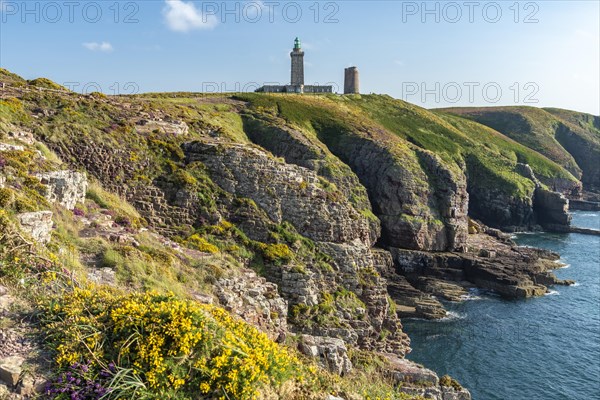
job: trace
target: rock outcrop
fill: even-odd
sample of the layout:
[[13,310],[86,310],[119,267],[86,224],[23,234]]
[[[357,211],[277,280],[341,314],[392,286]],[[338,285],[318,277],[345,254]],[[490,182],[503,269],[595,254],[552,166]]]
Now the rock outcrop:
[[520,174],[529,179],[535,184],[535,188],[532,200],[532,206],[534,213],[536,223],[542,226],[546,230],[558,232],[564,232],[568,231],[570,225],[571,217],[569,213],[569,200],[559,191],[552,191],[547,189],[536,177],[531,167],[527,164],[518,163],[517,170]]
[[328,189],[327,184],[313,172],[304,168],[278,161],[263,151],[251,147],[232,144],[194,142],[183,145],[187,162],[191,163],[200,161],[207,167],[214,182],[226,191],[240,197],[250,198],[267,213],[270,219],[276,223],[288,221],[302,234],[316,241],[340,243],[359,239],[370,246],[371,239],[370,225],[366,218],[341,197],[336,188]]
[[436,299],[430,295],[416,288],[408,282],[405,276],[396,271],[391,253],[387,251],[379,250],[373,252],[376,268],[379,274],[386,280],[387,290],[391,300],[395,302],[397,315],[402,318],[406,317],[413,318],[436,319],[445,317],[447,313],[442,304]]
[[[213,181],[228,193],[253,200],[262,209],[269,220],[277,224],[287,221],[301,234],[315,241],[317,249],[332,259],[327,268],[311,261],[302,267],[293,264],[268,267],[264,275],[277,285],[281,294],[288,302],[294,330],[314,336],[338,338],[351,345],[404,354],[408,349],[408,339],[402,331],[397,315],[391,312],[385,284],[375,269],[370,247],[378,236],[369,220],[358,211],[339,190],[330,187],[327,181],[309,169],[277,160],[263,151],[251,147],[224,143],[193,142],[183,146],[188,164],[200,161],[205,166]],[[318,323],[310,320],[316,312],[325,313],[324,309],[331,314]],[[257,234],[253,228],[248,234],[252,237]]]
[[239,276],[219,279],[216,284],[214,290],[220,304],[227,310],[243,319],[247,322],[258,327],[263,331],[268,333],[272,340],[281,340],[285,338],[285,334],[288,330],[287,321],[288,308],[287,301],[280,297],[276,285],[259,276],[252,270],[242,270]]
[[167,121],[158,119],[142,119],[137,122],[136,127],[136,131],[142,134],[147,133],[158,133],[172,135],[177,136],[182,135],[186,135],[189,131],[189,127],[184,121],[172,120]]
[[382,240],[386,245],[412,249],[436,251],[460,248],[465,237],[467,201],[466,183],[464,175],[458,171],[453,171],[440,161],[438,157],[424,150],[413,150],[397,137],[384,132],[369,131],[367,132],[347,132],[342,136],[331,136],[321,135],[321,139],[333,153],[350,166],[367,190],[376,216],[380,219],[382,226]]
[[510,232],[521,231],[543,228],[549,231],[562,232],[568,231],[571,218],[568,212],[569,203],[565,196],[559,191],[549,190],[537,177],[528,164],[518,163],[515,168],[516,172],[533,183],[533,188],[528,192],[527,196],[519,198],[509,195],[504,190],[482,190],[470,189],[471,201],[470,215],[474,218],[479,219],[493,226]]
[[394,381],[400,388],[402,392],[415,396],[422,396],[423,398],[435,400],[471,400],[471,396],[468,390],[463,388],[457,383],[448,385],[445,379],[441,380],[434,372],[409,360],[399,358],[391,354],[384,354],[389,364],[389,374]]
[[352,364],[348,356],[346,346],[343,340],[334,338],[305,335],[302,335],[297,348],[304,354],[313,357],[318,358],[321,365],[329,371],[343,376],[352,370]]
[[34,239],[36,242],[44,244],[49,242],[51,238],[51,233],[53,226],[52,215],[54,214],[50,211],[39,211],[37,212],[31,212],[19,214],[17,215],[17,219],[20,223],[21,229]]
[[562,194],[557,192],[553,192],[543,188],[537,187],[534,196],[534,210],[536,213],[536,221],[546,230],[556,232],[568,232],[572,217],[569,213],[569,200]]
[[[368,213],[372,211],[367,191],[353,171],[339,159],[329,151],[329,149],[314,136],[306,134],[298,129],[287,126],[284,120],[279,118],[247,114],[243,115],[245,132],[249,139],[275,155],[284,158],[287,163],[302,166],[315,172],[335,185],[338,190],[360,211]],[[378,238],[380,231],[380,221],[375,217],[369,219],[372,234],[376,236],[372,239],[373,243]]]
[[555,262],[558,258],[558,254],[534,248],[516,246],[510,239],[494,237],[497,233],[492,230],[488,233],[476,233],[469,235],[466,253],[428,253],[395,248],[390,248],[398,274],[404,275],[410,283],[424,292],[452,300],[460,299],[461,293],[459,286],[466,288],[474,286],[494,291],[507,298],[523,298],[542,295],[547,292],[547,286],[557,284],[571,284],[572,282],[558,280],[551,271],[559,266]]
[[401,247],[428,250],[442,250],[460,248],[466,237],[466,218],[468,203],[465,176],[457,170],[453,171],[432,152],[407,148],[406,142],[383,131],[339,132],[340,136],[318,135],[320,140],[302,131],[286,127],[284,121],[271,117],[260,117],[253,115],[245,118],[245,128],[249,138],[289,162],[309,168],[335,183],[349,199],[365,199],[357,207],[370,210],[368,199],[372,202],[373,211],[382,223],[382,241]]
[[76,203],[84,203],[88,183],[86,174],[69,170],[58,171],[38,174],[36,176],[47,189],[46,197],[49,201],[57,203],[69,210],[74,210]]

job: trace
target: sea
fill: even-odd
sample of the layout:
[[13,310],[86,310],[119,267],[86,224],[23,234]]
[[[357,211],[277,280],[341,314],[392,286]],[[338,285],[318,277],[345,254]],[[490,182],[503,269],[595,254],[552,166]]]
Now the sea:
[[[449,374],[470,390],[474,400],[600,400],[600,236],[577,234],[526,233],[514,235],[517,244],[548,249],[561,253],[560,268],[554,272],[559,278],[575,280],[577,284],[570,286],[551,286],[548,294],[542,297],[523,300],[505,300],[494,294],[479,290],[471,291],[466,302],[445,304],[449,312],[448,317],[439,321],[403,320],[404,331],[411,337],[412,352],[406,357],[424,365],[442,375]],[[572,226],[600,229],[600,212],[574,211]]]

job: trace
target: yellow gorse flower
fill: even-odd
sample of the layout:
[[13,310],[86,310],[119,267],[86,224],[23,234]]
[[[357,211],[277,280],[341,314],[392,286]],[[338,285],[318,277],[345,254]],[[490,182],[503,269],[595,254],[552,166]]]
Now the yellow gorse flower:
[[119,367],[130,368],[142,379],[150,390],[156,393],[171,391],[211,394],[225,398],[246,399],[256,398],[262,385],[277,385],[289,378],[302,380],[299,360],[256,329],[229,314],[221,308],[180,299],[171,294],[160,294],[155,292],[124,294],[113,289],[90,287],[76,290],[65,295],[46,309],[50,317],[47,328],[58,333],[55,360],[61,367],[90,360],[101,360],[105,365],[116,360]]

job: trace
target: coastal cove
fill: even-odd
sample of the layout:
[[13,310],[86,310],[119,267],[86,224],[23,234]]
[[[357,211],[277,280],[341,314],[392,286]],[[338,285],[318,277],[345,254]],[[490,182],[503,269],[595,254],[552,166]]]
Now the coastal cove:
[[[521,245],[538,247],[558,252],[565,267],[555,271],[559,279],[571,279],[577,282],[574,286],[555,286],[545,297],[510,301],[483,291],[470,292],[469,300],[462,303],[445,303],[451,316],[440,321],[403,320],[404,330],[410,335],[412,351],[407,358],[426,365],[439,374],[451,374],[470,390],[474,399],[542,399],[551,400],[600,399],[600,393],[600,276],[600,240],[598,236],[575,234],[526,233],[516,235],[515,240]],[[573,215],[573,226],[600,229],[600,212],[576,211]]]

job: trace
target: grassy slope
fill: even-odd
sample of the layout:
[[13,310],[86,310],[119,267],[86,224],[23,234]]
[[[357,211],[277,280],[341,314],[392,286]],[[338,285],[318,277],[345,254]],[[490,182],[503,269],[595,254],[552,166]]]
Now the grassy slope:
[[489,186],[493,185],[508,194],[518,197],[529,197],[533,189],[533,183],[513,171],[517,162],[529,163],[536,174],[547,181],[557,177],[576,181],[572,174],[544,156],[489,128],[482,125],[441,113],[435,113],[388,96],[374,95],[350,96],[303,96],[259,95],[251,94],[238,97],[249,102],[259,110],[276,113],[283,117],[290,123],[311,131],[317,131],[320,135],[331,136],[340,135],[344,132],[363,129],[384,140],[391,135],[404,140],[389,141],[399,147],[409,148],[408,143],[434,152],[442,157],[452,169],[458,169],[463,160],[477,165],[480,178],[478,184]]
[[458,115],[473,120],[497,130],[526,146],[546,156],[581,179],[581,172],[584,167],[579,160],[575,161],[575,153],[563,143],[557,134],[562,125],[568,127],[574,135],[581,139],[588,146],[600,148],[600,125],[598,117],[573,111],[551,108],[520,107],[462,108],[453,108],[441,109],[437,111]]

